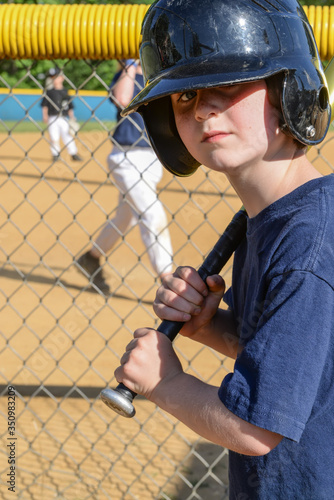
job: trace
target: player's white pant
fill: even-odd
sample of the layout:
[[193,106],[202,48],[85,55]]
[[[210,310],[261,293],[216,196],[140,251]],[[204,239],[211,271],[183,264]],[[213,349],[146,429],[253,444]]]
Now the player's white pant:
[[60,138],[62,139],[64,146],[66,146],[68,152],[70,156],[77,154],[77,148],[73,137],[69,131],[69,124],[68,120],[63,117],[59,116],[50,116],[48,120],[48,127],[50,138],[51,143],[50,147],[52,156],[56,156],[60,154]]
[[167,227],[167,218],[162,204],[156,194],[157,185],[162,177],[162,166],[150,148],[134,148],[125,153],[114,149],[107,159],[109,168],[119,192],[119,203],[114,217],[104,227],[95,242],[97,249],[107,254],[121,236],[125,234],[127,230],[139,222],[139,226],[143,242],[147,250],[151,264],[157,275],[172,271],[172,248],[169,231]]

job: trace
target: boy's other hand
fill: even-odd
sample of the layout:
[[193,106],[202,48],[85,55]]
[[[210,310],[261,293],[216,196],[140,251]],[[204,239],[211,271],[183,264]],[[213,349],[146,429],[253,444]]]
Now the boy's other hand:
[[175,377],[183,374],[183,370],[180,362],[174,351],[171,341],[162,333],[152,329],[146,328],[139,328],[134,333],[134,337],[127,346],[125,352],[120,361],[121,365],[115,371],[116,380],[123,383],[130,389],[152,401],[158,397],[160,385],[168,384]]
[[179,321],[186,323],[180,332],[181,336],[194,337],[199,331],[210,327],[211,320],[216,313],[224,293],[225,289],[225,283],[223,279],[220,275],[209,276],[205,283],[195,269],[191,267],[178,267],[174,273],[164,276],[162,280],[162,284],[157,291],[155,300],[153,304],[154,311],[159,318],[164,320]]

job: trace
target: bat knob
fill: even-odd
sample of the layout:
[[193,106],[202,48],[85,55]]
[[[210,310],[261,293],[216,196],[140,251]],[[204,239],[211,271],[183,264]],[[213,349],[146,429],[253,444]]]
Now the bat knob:
[[115,389],[107,388],[101,391],[100,397],[103,402],[111,409],[122,416],[129,418],[132,418],[135,414],[135,409],[132,403],[135,393],[126,388],[123,384],[119,384],[119,386]]

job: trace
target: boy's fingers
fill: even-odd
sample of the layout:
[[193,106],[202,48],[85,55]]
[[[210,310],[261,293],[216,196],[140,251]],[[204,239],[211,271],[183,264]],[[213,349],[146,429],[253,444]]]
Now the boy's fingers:
[[208,277],[206,281],[207,285],[209,288],[210,292],[215,293],[217,293],[223,295],[225,291],[225,282],[223,278],[219,275],[217,274],[218,275],[213,275]]
[[138,340],[140,338],[145,336],[152,330],[154,330],[151,328],[140,328],[135,331],[133,336],[135,337],[126,345],[125,352],[123,356],[131,351],[137,346]]
[[[185,304],[183,300],[188,302],[196,306],[202,305],[204,299],[208,293],[207,287],[195,269],[188,267],[179,267],[174,273],[165,277],[162,282],[162,286],[158,289],[155,302],[165,304],[180,310],[184,310]],[[185,312],[191,312],[193,311],[185,309]]]
[[195,291],[184,291],[182,295],[168,289],[161,289],[157,295],[153,305],[156,306],[165,306],[180,311],[191,314],[196,314],[196,310],[201,306],[204,300],[203,296],[199,294]]
[[205,284],[198,273],[194,268],[187,266],[181,266],[176,269],[174,273],[170,273],[164,276],[162,280],[162,288],[170,289],[178,293],[188,289],[193,289],[199,293],[205,296],[207,292]]
[[189,266],[179,266],[176,270],[174,274],[183,280],[188,283],[197,291],[202,295],[206,296],[208,292],[206,285],[200,276],[197,270]]
[[191,318],[191,314],[174,308],[169,307],[162,303],[158,302],[154,302],[153,307],[155,314],[161,319],[172,321],[176,321],[185,322],[190,320]]
[[[146,336],[149,333],[153,330],[154,330],[153,328],[143,327],[145,328],[140,328],[136,329],[133,335],[135,339]],[[132,340],[130,343],[130,345],[132,341],[133,342]]]
[[213,310],[216,310],[219,306],[225,291],[225,283],[222,277],[218,275],[214,275],[207,278],[207,283],[210,293],[206,300],[205,308],[207,312],[207,314],[211,315]]
[[[159,318],[174,321],[187,322],[194,316],[199,315],[202,311],[203,304],[208,308],[216,307],[220,303],[225,291],[225,283],[223,279],[220,275],[214,275],[207,278],[206,289],[210,291],[209,297],[205,298],[197,292],[193,291],[196,295],[196,297],[191,303],[189,300],[189,294],[185,293],[187,300],[168,289],[162,287],[153,304],[153,308],[156,314]],[[197,304],[193,302],[197,300]]]

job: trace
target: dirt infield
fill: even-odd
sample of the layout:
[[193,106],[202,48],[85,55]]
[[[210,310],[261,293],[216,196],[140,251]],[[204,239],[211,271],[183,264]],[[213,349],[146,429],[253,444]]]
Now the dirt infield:
[[[113,294],[107,301],[88,287],[87,281],[77,270],[72,260],[89,246],[89,237],[95,235],[115,208],[117,201],[117,191],[107,179],[106,160],[110,147],[106,134],[98,133],[99,144],[94,148],[94,159],[87,158],[87,150],[81,147],[81,153],[85,160],[82,164],[70,163],[66,153],[63,154],[63,161],[51,164],[48,146],[38,135],[18,134],[12,139],[0,136],[0,156],[3,166],[0,179],[1,217],[1,243],[2,287],[1,306],[8,329],[6,335],[13,335],[19,327],[25,341],[12,339],[11,346],[18,350],[20,357],[27,360],[26,369],[16,376],[18,359],[15,364],[9,355],[3,361],[7,378],[15,384],[44,382],[48,384],[72,385],[73,381],[84,386],[104,384],[110,377],[110,368],[116,361],[105,348],[105,342],[112,338],[112,351],[120,353],[133,329],[142,325],[153,325],[155,320],[151,306],[156,287],[155,280],[137,228],[126,235],[126,245],[122,240],[107,261],[106,272]],[[161,198],[167,209],[174,249],[176,265],[187,263],[198,266],[240,203],[228,185],[211,177],[207,179],[203,171],[187,180],[173,180],[167,172],[161,185]],[[46,352],[39,352],[38,344],[51,330],[55,353],[49,357]],[[99,373],[84,374],[81,364],[94,359]],[[74,342],[89,359],[79,359],[75,349],[65,355]],[[71,371],[71,378],[64,375],[52,358],[61,358],[64,371]],[[218,193],[217,188],[226,190],[227,206]],[[80,136],[82,143],[89,144],[93,137]],[[11,307],[5,307],[6,297],[10,298]],[[31,367],[33,372],[38,371],[38,376],[26,371]],[[23,151],[28,151],[28,158],[24,158]],[[192,194],[196,188],[199,194]]]
[[[4,396],[0,399],[1,429],[6,427],[6,386],[29,387],[31,391],[17,398],[17,431],[18,445],[17,498],[38,500],[61,499],[110,498],[114,500],[171,498],[182,500],[189,496],[195,483],[199,498],[224,498],[227,489],[215,476],[226,482],[226,451],[207,443],[144,400],[137,399],[137,416],[130,422],[113,414],[95,397],[100,388],[114,384],[113,372],[134,328],[158,324],[151,307],[157,285],[140,237],[138,227],[134,228],[109,256],[105,267],[112,293],[107,299],[93,291],[74,265],[75,258],[84,250],[116,207],[118,193],[108,178],[106,158],[110,151],[110,142],[106,132],[79,133],[79,153],[85,158],[83,163],[72,163],[66,152],[62,153],[62,161],[51,164],[48,144],[40,134],[0,134],[0,264],[1,274],[0,319],[3,326],[0,338],[0,383]],[[174,250],[174,265],[188,264],[198,267],[240,205],[240,201],[226,180],[203,168],[195,176],[181,180],[166,173],[160,185],[160,197],[166,207]],[[187,371],[218,385],[232,365],[212,352],[177,338],[176,348]],[[333,171],[334,160],[333,133],[322,147],[310,151],[310,157],[320,171],[326,174]],[[7,460],[3,452],[0,456],[1,479],[0,498],[14,498],[6,487]],[[225,269],[227,284],[231,280],[230,265]],[[7,435],[3,434],[1,452],[6,449]]]
[[[85,158],[82,164],[70,162],[67,152],[62,153],[62,161],[51,165],[48,145],[41,135],[26,133],[0,136],[0,210],[1,276],[0,317],[5,328],[0,340],[1,385],[4,389],[8,384],[20,388],[21,396],[17,403],[19,445],[17,483],[21,498],[45,499],[52,498],[78,499],[89,498],[158,498],[158,492],[165,489],[170,498],[186,498],[192,489],[184,483],[200,481],[213,461],[222,455],[216,466],[216,473],[226,478],[226,452],[203,442],[182,426],[158,412],[145,400],[137,400],[137,417],[130,422],[112,414],[101,402],[90,397],[109,384],[114,386],[113,371],[134,329],[139,326],[152,326],[157,323],[151,306],[157,285],[136,226],[113,252],[106,265],[106,272],[113,294],[107,300],[89,288],[87,281],[76,269],[73,261],[89,244],[90,237],[95,235],[116,206],[118,193],[107,177],[106,158],[110,151],[110,142],[105,132],[79,134],[79,152]],[[160,196],[166,207],[175,254],[175,265],[189,263],[198,267],[240,203],[227,182],[207,176],[203,169],[194,177],[180,181],[166,173],[161,184]],[[218,383],[221,377],[222,359],[178,338],[176,345],[182,361],[190,371]],[[215,481],[215,488],[211,487],[212,495],[219,491],[220,499],[226,488]],[[199,492],[208,488],[213,479],[209,476],[198,487]],[[0,455],[3,484],[6,469],[5,456]],[[73,388],[78,388],[80,398],[70,397]],[[201,450],[202,460],[194,459],[196,449]],[[0,400],[4,415],[5,397]],[[219,191],[226,191],[224,202]]]

